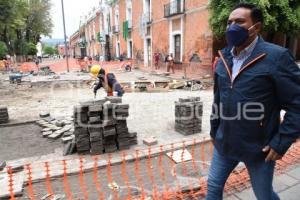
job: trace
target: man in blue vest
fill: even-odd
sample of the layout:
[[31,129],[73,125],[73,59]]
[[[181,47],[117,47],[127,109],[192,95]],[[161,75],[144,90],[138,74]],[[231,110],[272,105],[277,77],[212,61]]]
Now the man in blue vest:
[[[255,195],[258,200],[279,200],[278,195],[274,192],[272,184],[275,161],[282,158],[289,148],[297,139],[300,133],[300,69],[287,49],[266,42],[258,35],[263,25],[263,12],[253,4],[241,3],[234,8],[229,17],[226,35],[228,46],[219,52],[220,58],[217,63],[215,72],[214,99],[211,121],[211,135],[215,148],[208,178],[208,189],[207,200],[221,200],[225,182],[230,174],[239,162],[243,162],[248,170]],[[286,110],[284,120],[280,123],[280,110]]]

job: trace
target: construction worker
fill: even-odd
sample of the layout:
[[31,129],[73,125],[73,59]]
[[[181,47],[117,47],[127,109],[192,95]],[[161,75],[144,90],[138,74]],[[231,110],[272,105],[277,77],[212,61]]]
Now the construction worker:
[[117,96],[121,97],[124,93],[124,91],[123,89],[116,79],[115,75],[114,74],[104,70],[100,65],[93,65],[90,71],[93,76],[97,78],[97,84],[96,82],[93,90],[96,97],[97,91],[97,90],[103,87],[106,91],[107,92],[107,96],[113,96],[113,92],[117,92]]

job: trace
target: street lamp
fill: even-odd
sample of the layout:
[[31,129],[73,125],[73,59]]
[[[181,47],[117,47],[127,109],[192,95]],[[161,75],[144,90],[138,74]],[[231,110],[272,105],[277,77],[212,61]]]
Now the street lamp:
[[63,0],[61,0],[62,10],[63,21],[64,35],[65,51],[66,60],[67,66],[67,72],[69,72],[69,65],[68,54],[67,39],[66,33],[65,22],[64,6]]

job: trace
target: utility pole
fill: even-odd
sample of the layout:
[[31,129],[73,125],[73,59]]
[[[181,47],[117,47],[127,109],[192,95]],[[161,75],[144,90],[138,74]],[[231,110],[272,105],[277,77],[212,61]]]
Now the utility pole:
[[69,62],[68,55],[69,57],[68,52],[67,37],[66,35],[65,20],[64,8],[64,4],[63,0],[61,0],[62,10],[63,21],[64,35],[65,50],[65,54],[67,66],[67,72],[69,72]]

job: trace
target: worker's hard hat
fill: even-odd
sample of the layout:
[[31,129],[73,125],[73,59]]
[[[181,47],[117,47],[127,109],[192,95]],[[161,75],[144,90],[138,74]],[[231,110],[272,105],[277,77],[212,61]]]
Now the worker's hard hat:
[[90,73],[95,76],[97,76],[98,75],[100,70],[101,70],[101,66],[99,65],[93,65],[90,70]]

